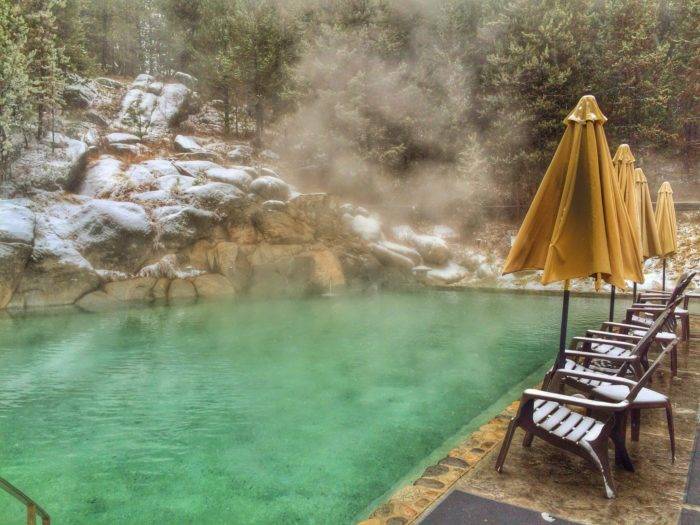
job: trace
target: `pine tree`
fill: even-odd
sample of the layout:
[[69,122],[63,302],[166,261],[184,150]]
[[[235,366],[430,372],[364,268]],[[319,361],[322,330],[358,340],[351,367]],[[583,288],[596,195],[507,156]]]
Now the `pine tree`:
[[27,28],[22,18],[18,7],[10,0],[0,0],[0,181],[4,179],[9,166],[9,162],[17,144],[17,135],[25,135],[25,142],[32,116],[31,95],[31,85],[28,73],[28,62],[32,55],[26,53],[25,46],[27,38]]
[[[65,78],[62,67],[65,63],[62,51],[58,46],[55,16],[53,10],[56,6],[61,4],[60,0],[23,0],[20,4],[22,14],[27,26],[27,38],[25,46],[25,52],[29,58],[28,67],[29,76],[32,82],[31,90],[36,114],[36,131],[37,139],[41,139],[44,134],[47,115],[51,129],[54,132],[56,112],[62,104],[62,95],[65,82]],[[53,146],[53,134],[51,138]]]

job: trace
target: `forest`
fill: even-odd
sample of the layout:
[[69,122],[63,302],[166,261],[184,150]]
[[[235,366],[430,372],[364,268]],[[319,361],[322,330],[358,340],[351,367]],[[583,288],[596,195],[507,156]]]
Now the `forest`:
[[[223,116],[225,134],[249,140],[258,148],[273,148],[301,170],[311,167],[332,187],[342,191],[367,191],[382,184],[395,187],[420,181],[468,189],[481,203],[521,205],[528,202],[562,135],[562,120],[582,94],[594,94],[608,119],[606,130],[611,147],[626,141],[637,151],[675,159],[685,180],[697,175],[700,73],[700,0],[11,0],[0,0],[0,159],[4,167],[28,141],[54,126],[63,106],[62,91],[73,75],[118,77],[129,80],[141,72],[166,77],[179,70],[198,77],[200,96],[217,100]],[[415,191],[425,192],[428,186],[413,185]]]

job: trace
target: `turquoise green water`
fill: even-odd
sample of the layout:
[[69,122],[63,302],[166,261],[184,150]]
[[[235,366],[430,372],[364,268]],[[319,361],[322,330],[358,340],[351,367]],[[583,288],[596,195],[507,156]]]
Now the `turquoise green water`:
[[[471,292],[347,297],[298,301],[213,303],[90,314],[61,314],[0,320],[0,473],[48,509],[55,524],[176,523],[348,523],[366,513],[370,504],[459,440],[459,434],[497,413],[552,358],[558,338],[560,298]],[[599,322],[608,310],[604,299],[572,299],[572,332]],[[25,523],[22,505],[0,492],[0,524]]]

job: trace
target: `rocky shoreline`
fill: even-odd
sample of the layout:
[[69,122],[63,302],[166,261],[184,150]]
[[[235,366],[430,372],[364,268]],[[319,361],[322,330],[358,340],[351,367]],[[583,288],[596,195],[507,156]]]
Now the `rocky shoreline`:
[[139,75],[128,87],[115,79],[76,80],[65,92],[73,107],[61,117],[59,131],[30,144],[12,164],[0,204],[0,309],[23,310],[73,304],[87,311],[103,310],[128,302],[174,301],[226,296],[297,296],[321,294],[346,288],[419,286],[427,282],[446,284],[460,280],[466,271],[454,262],[447,242],[436,236],[417,234],[408,225],[387,233],[378,218],[362,208],[322,193],[302,193],[286,182],[274,169],[275,154],[268,151],[257,153],[247,144],[231,142],[217,135],[184,135],[182,129],[201,130],[212,124],[212,103],[202,104],[195,89],[197,79],[180,72],[164,83],[148,75]]
[[[488,286],[502,288],[541,290],[536,274],[499,277],[510,234],[501,228],[477,247],[467,245],[451,227],[431,225],[418,231],[407,224],[384,225],[379,216],[327,193],[304,193],[287,182],[279,173],[279,158],[273,151],[255,151],[249,144],[232,141],[220,134],[222,116],[216,101],[203,102],[196,90],[197,80],[183,72],[163,81],[141,74],[128,85],[112,78],[83,79],[75,77],[64,95],[70,105],[58,120],[57,131],[29,144],[13,162],[1,188],[0,211],[0,308],[15,311],[70,305],[93,312],[133,302],[178,301],[227,296],[273,297],[318,295],[344,289]],[[669,268],[669,280],[686,266],[698,265],[699,218],[690,214],[678,233],[683,252]],[[650,286],[658,286],[658,262],[649,262]],[[589,282],[574,287],[587,292]]]

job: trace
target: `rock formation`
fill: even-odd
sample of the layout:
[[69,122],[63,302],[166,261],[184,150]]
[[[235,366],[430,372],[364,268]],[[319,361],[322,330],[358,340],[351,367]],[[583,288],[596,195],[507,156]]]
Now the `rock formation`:
[[[0,204],[0,308],[20,309],[71,304],[92,312],[128,302],[178,301],[244,295],[263,296],[323,294],[349,287],[366,287],[376,284],[417,285],[421,282],[454,282],[461,275],[446,243],[438,237],[418,234],[405,227],[401,236],[385,230],[380,218],[360,208],[323,193],[304,194],[286,182],[269,163],[279,159],[271,150],[256,154],[248,144],[236,144],[217,137],[182,133],[177,126],[197,109],[196,79],[181,72],[166,82],[141,74],[127,87],[111,79],[73,79],[65,96],[81,120],[65,123],[64,129],[81,130],[76,136],[58,132],[30,145],[12,165],[12,176]],[[413,271],[427,264],[426,271]]]

